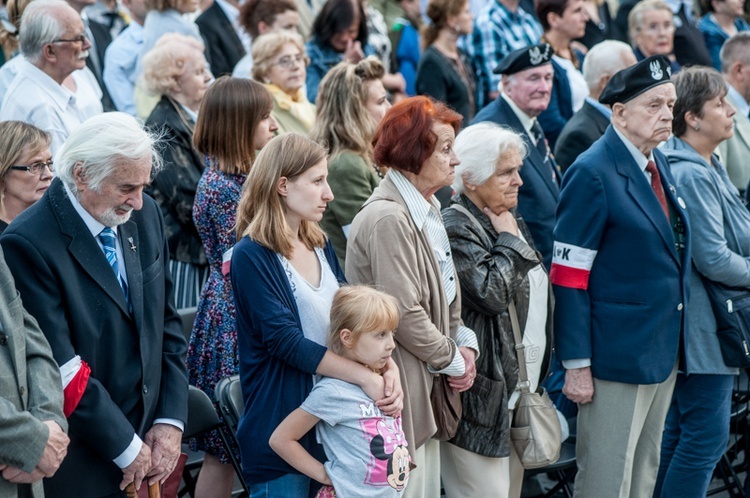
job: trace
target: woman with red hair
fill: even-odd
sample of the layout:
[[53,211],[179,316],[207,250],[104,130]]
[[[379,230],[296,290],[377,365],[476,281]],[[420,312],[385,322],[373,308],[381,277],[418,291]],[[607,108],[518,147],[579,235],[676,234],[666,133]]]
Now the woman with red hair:
[[474,331],[463,326],[460,317],[460,294],[449,243],[440,213],[440,205],[434,195],[441,187],[452,185],[456,167],[460,162],[453,149],[454,138],[461,125],[461,115],[429,97],[413,97],[402,101],[392,107],[381,122],[373,140],[376,165],[391,168],[352,222],[347,246],[346,273],[350,283],[372,285],[398,298],[401,319],[395,335],[397,346],[392,356],[399,368],[404,393],[403,427],[411,455],[419,468],[411,474],[405,497],[440,497],[440,445],[434,437],[438,429],[429,398],[437,375],[446,376],[449,388],[459,393],[471,387],[476,372],[474,362],[479,350]]

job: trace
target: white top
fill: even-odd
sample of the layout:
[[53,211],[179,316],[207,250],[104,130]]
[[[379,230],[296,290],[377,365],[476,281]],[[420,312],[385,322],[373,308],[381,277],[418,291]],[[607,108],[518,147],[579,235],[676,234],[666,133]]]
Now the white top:
[[19,64],[18,73],[5,94],[0,111],[0,120],[17,120],[32,124],[50,133],[52,137],[50,149],[54,156],[72,131],[88,118],[103,112],[101,101],[102,93],[93,74],[86,68],[76,71],[72,75],[77,87],[75,94],[58,83],[37,67],[24,59]]
[[589,88],[581,72],[575,68],[573,62],[566,58],[555,55],[553,55],[553,59],[561,66],[565,69],[567,78],[571,88],[572,106],[574,112],[577,112],[582,107],[586,97],[589,96]]
[[323,346],[327,345],[327,338],[330,319],[330,311],[334,295],[339,288],[339,284],[326,259],[323,249],[315,247],[315,252],[318,258],[321,270],[321,279],[317,287],[313,285],[301,276],[290,262],[286,258],[279,254],[278,255],[287,276],[295,298],[298,309],[304,337]]
[[232,77],[241,78],[252,79],[253,58],[250,50],[248,50],[245,56],[240,59],[235,66],[232,73]]
[[[530,391],[533,392],[538,388],[546,344],[546,326],[548,311],[548,277],[540,264],[528,271],[529,289],[529,305],[526,322],[522,337],[526,361],[527,376],[530,383]],[[514,409],[520,396],[519,386],[512,394],[509,401],[509,409]],[[519,236],[526,244],[527,242],[520,231]]]

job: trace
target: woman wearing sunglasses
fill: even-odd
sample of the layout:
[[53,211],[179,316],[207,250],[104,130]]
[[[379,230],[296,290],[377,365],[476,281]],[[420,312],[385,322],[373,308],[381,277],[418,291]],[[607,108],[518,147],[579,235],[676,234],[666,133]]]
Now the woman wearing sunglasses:
[[53,177],[50,144],[51,138],[48,133],[32,125],[17,121],[0,121],[0,234],[22,212],[41,198],[50,185]]

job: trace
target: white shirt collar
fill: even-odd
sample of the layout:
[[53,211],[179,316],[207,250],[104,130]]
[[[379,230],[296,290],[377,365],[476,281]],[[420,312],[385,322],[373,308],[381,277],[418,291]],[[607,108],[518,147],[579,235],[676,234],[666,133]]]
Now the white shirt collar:
[[641,151],[637,149],[635,145],[626,138],[624,134],[620,132],[616,126],[613,126],[613,129],[624,144],[626,148],[633,158],[642,172],[645,172],[647,166],[649,161],[654,161],[653,150],[647,158]]
[[409,180],[405,177],[397,170],[391,169],[387,174],[391,179],[399,192],[406,203],[412,219],[419,230],[421,231],[425,225],[429,213],[431,208],[437,209],[438,214],[440,204],[434,194],[428,202],[424,197]]
[[29,61],[24,58],[19,67],[19,73],[25,76],[38,84],[51,98],[61,111],[66,111],[69,104],[75,105],[76,101],[75,94],[63,86],[59,84],[47,74]]
[[736,112],[743,115],[747,117],[750,110],[750,105],[745,99],[731,84],[727,83],[728,90],[728,94],[732,102],[736,109]]
[[[82,206],[67,184],[63,182],[65,190],[75,210],[79,215],[91,233],[94,238],[96,238],[106,226],[98,221]],[[117,226],[111,227],[117,236]]]
[[536,119],[531,117],[518,107],[514,101],[504,93],[502,93],[501,96],[508,104],[511,108],[521,123],[527,133],[532,140],[532,144],[535,139],[531,131]]

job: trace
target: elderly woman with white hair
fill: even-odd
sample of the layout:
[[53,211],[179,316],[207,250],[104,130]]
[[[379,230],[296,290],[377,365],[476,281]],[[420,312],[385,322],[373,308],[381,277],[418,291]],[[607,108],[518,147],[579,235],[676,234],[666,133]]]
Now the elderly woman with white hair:
[[155,47],[143,57],[144,72],[142,78],[143,85],[148,92],[162,97],[146,121],[146,126],[157,133],[161,133],[165,139],[162,153],[164,168],[155,178],[147,192],[155,198],[161,208],[165,223],[170,252],[170,268],[175,284],[175,303],[178,308],[187,308],[197,306],[202,286],[207,276],[208,264],[198,232],[193,222],[192,211],[197,186],[204,169],[204,163],[201,156],[193,147],[193,135],[199,107],[211,77],[205,62],[202,43],[190,37],[174,33],[162,36]]
[[456,195],[451,206],[442,212],[460,285],[462,303],[461,316],[465,325],[475,331],[482,354],[476,360],[477,375],[473,386],[462,394],[463,414],[456,436],[449,443],[441,445],[441,463],[446,497],[471,496],[520,496],[523,470],[509,436],[514,407],[519,397],[519,371],[509,310],[510,304],[514,302],[526,352],[526,365],[532,393],[546,374],[551,353],[552,303],[548,277],[540,255],[535,249],[528,228],[516,210],[519,189],[523,183],[519,174],[527,148],[522,138],[511,130],[487,121],[465,128],[456,138],[455,151],[461,159],[453,185]]

